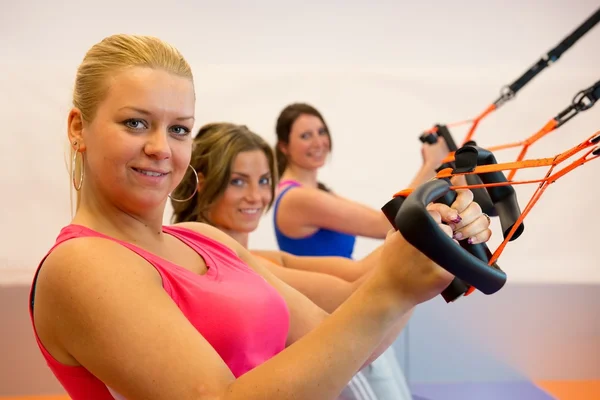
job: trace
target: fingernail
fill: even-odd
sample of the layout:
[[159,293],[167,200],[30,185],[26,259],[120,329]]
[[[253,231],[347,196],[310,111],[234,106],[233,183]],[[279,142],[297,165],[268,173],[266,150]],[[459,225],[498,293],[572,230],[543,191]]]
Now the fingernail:
[[457,223],[461,222],[462,218],[457,214],[456,217],[455,216],[452,220],[452,222]]
[[448,223],[448,225],[452,230],[452,231],[456,230],[456,225],[452,223]]
[[458,232],[454,233],[454,234],[453,238],[459,240],[462,238],[463,238],[463,234],[461,232]]
[[474,244],[475,241],[473,237],[471,237],[468,239],[468,243],[470,244]]

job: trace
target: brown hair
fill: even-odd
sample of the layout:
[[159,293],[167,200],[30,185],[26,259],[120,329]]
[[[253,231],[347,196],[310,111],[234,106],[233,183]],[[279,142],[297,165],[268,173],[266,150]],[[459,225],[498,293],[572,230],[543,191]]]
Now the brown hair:
[[[271,174],[271,193],[272,197],[267,209],[271,207],[274,199],[277,180],[277,167],[272,149],[262,137],[251,131],[246,126],[229,123],[209,123],[200,128],[195,138],[191,160],[191,165],[203,179],[202,188],[189,200],[185,202],[170,201],[174,211],[172,219],[172,223],[195,221],[211,223],[208,217],[208,213],[214,204],[224,193],[229,183],[231,175],[231,168],[236,156],[240,153],[255,150],[263,151],[268,161]],[[175,199],[182,199],[190,197],[195,189],[196,182],[192,171],[188,169],[182,181],[172,194]]]
[[[279,177],[280,178],[287,166],[288,162],[287,158],[283,152],[279,148],[280,143],[288,144],[292,127],[295,121],[302,115],[311,115],[320,119],[324,127],[330,143],[329,150],[332,151],[332,141],[329,128],[325,120],[322,115],[317,109],[310,105],[305,103],[292,103],[284,108],[280,113],[276,122],[276,129],[277,142],[275,146],[275,153],[277,162]],[[330,189],[320,182],[317,183],[320,190],[330,191]]]

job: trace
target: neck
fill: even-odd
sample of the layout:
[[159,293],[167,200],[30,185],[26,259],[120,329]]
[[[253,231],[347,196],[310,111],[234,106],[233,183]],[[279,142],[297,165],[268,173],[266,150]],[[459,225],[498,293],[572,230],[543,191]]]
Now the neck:
[[80,224],[107,235],[125,241],[142,245],[154,242],[163,238],[162,226],[163,226],[163,208],[161,207],[144,214],[138,212],[134,213],[129,210],[120,209],[113,204],[103,199],[96,196],[91,196],[82,189],[81,201],[76,214],[72,221],[73,224]]
[[318,187],[317,170],[309,170],[305,169],[292,165],[288,165],[285,170],[281,177],[280,181],[287,180],[285,179],[294,180],[300,182],[302,185],[310,187]]

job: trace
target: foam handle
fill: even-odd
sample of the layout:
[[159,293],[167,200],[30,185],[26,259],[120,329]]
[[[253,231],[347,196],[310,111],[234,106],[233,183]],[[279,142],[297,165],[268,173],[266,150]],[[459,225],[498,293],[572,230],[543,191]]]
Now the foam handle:
[[493,294],[502,288],[506,282],[506,274],[498,268],[494,268],[456,244],[445,232],[441,230],[426,208],[428,204],[437,200],[449,192],[450,180],[442,179],[435,179],[417,187],[409,196],[404,199],[398,197],[388,202],[382,209],[388,219],[407,241],[426,256],[459,279],[468,283],[485,294]]

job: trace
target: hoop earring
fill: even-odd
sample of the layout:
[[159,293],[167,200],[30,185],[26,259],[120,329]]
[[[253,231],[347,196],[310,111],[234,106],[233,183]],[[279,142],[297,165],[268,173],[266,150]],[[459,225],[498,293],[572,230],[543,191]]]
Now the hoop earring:
[[76,191],[80,191],[82,187],[85,172],[83,162],[83,155],[81,152],[82,163],[81,168],[79,186],[77,183],[75,179],[75,175],[77,155],[80,153],[79,150],[79,145],[76,141],[72,144],[77,147],[76,148],[72,158],[72,162],[71,167],[72,170],[71,175],[73,184]]
[[195,189],[194,191],[188,198],[184,199],[176,199],[172,197],[169,194],[168,196],[172,201],[179,202],[185,202],[191,200],[196,194],[198,190],[199,180],[198,174],[197,173],[195,169],[189,163],[188,168],[190,168],[194,174],[196,181]]

